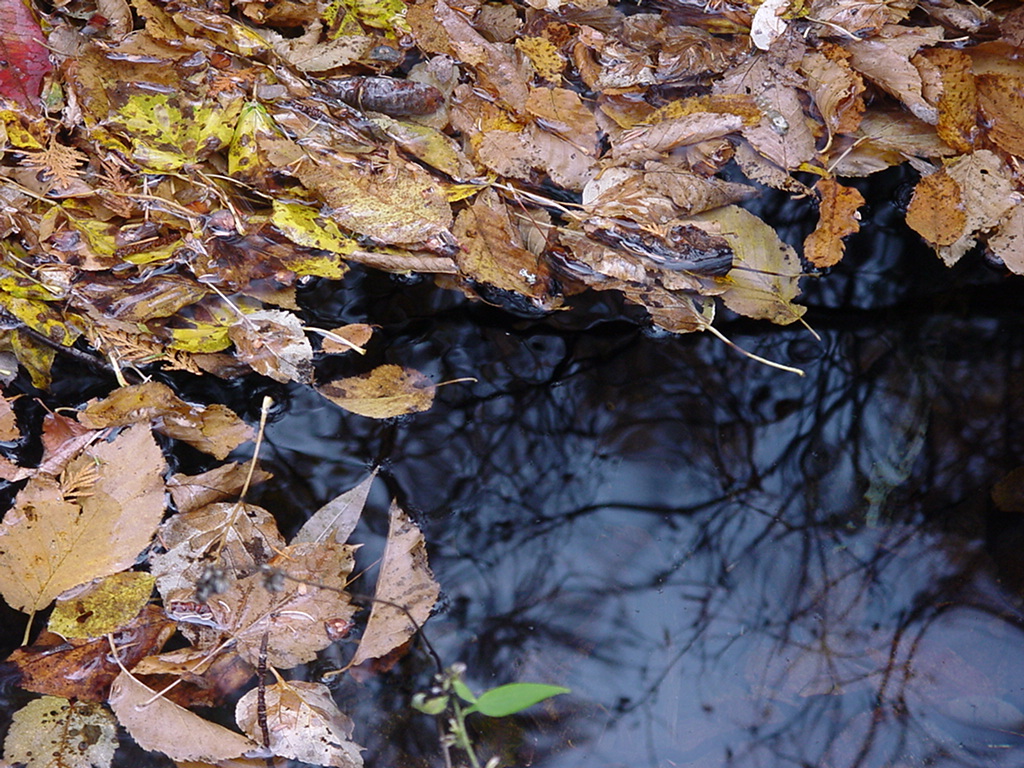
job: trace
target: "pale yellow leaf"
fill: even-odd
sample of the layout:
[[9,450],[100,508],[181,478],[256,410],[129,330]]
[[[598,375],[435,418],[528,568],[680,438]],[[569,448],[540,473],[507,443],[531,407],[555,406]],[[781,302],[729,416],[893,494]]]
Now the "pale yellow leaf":
[[95,468],[94,482],[72,499],[64,498],[62,486],[53,478],[41,474],[33,477],[15,499],[15,505],[0,524],[0,591],[10,606],[31,612],[45,607],[59,594],[78,584],[128,568],[149,543],[164,511],[164,459],[147,426],[137,425],[124,430],[113,442],[91,445],[67,465],[66,476],[84,476],[85,468]]
[[[351,740],[354,725],[351,720],[337,708],[327,687],[321,684],[297,681],[281,682],[267,687],[265,691],[266,721],[270,737],[269,749],[273,755],[312,764],[340,768],[356,768],[363,765],[360,747]],[[258,721],[258,689],[253,689],[240,699],[236,708],[236,723],[255,740],[262,740],[262,729]]]
[[111,764],[117,745],[117,727],[113,716],[102,704],[87,702],[73,702],[61,697],[45,696],[30,702],[14,714],[4,745],[4,759],[12,763],[23,763],[29,768],[107,768]]
[[440,586],[434,579],[428,564],[424,535],[400,507],[394,501],[391,506],[389,532],[381,562],[375,594],[376,600],[388,602],[374,602],[367,627],[351,663],[356,665],[366,660],[383,656],[409,640],[427,620],[440,592]]
[[155,697],[156,692],[123,671],[112,684],[109,703],[120,723],[143,749],[161,752],[176,760],[197,760],[212,762],[234,758],[257,748],[257,744],[244,736],[200,717],[196,714],[162,697]]

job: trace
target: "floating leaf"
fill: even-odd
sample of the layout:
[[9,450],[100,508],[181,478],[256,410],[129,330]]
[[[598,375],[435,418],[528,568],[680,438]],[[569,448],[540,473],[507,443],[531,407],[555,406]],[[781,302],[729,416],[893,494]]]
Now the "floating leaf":
[[229,337],[236,346],[236,357],[246,363],[257,372],[283,383],[291,381],[308,384],[312,377],[312,347],[304,332],[301,320],[294,314],[279,310],[264,310],[247,314],[229,328]]
[[14,507],[0,524],[0,591],[10,606],[27,611],[40,610],[65,590],[100,576],[108,575],[132,566],[137,555],[148,545],[164,511],[162,474],[166,464],[147,426],[136,425],[127,429],[112,442],[92,446],[68,464],[61,481],[47,475],[35,475],[16,498]]
[[[328,688],[322,684],[297,681],[281,681],[265,688],[266,722],[270,737],[268,748],[273,755],[312,764],[340,768],[355,768],[363,765],[359,746],[351,741],[354,726],[351,720],[338,709]],[[253,689],[240,699],[236,709],[236,722],[253,740],[262,740],[262,728],[258,721],[258,690]]]
[[23,763],[29,768],[109,768],[118,743],[116,720],[102,704],[77,701],[51,696],[45,696],[29,703],[14,714],[4,745],[4,759],[12,763]]
[[392,503],[388,536],[381,562],[375,593],[375,601],[363,636],[351,663],[356,665],[369,659],[382,657],[409,640],[427,619],[440,593],[440,587],[433,577],[428,564],[425,540],[422,533],[397,503]]
[[341,543],[345,543],[356,526],[364,508],[370,488],[378,472],[375,468],[370,476],[353,488],[341,494],[324,505],[309,518],[292,540],[292,543],[332,540]]
[[319,393],[346,410],[364,416],[381,419],[428,410],[432,404],[436,387],[427,377],[418,371],[390,364],[377,367],[366,374],[333,381],[318,387]]
[[143,749],[161,752],[178,761],[202,761],[212,763],[237,757],[256,748],[257,744],[244,736],[204,719],[192,712],[162,697],[128,673],[121,673],[112,686],[109,703],[120,723]]
[[155,578],[151,574],[138,572],[126,572],[114,574],[78,588],[73,588],[59,597],[49,620],[48,630],[66,638],[82,638],[103,636],[126,624],[137,615],[149,599],[155,584]]
[[960,186],[944,169],[921,178],[916,186],[907,211],[907,225],[932,244],[943,246],[952,245],[965,234],[967,219],[964,207]]
[[841,185],[832,179],[822,179],[814,186],[821,197],[819,209],[819,221],[815,230],[805,239],[804,246],[805,257],[816,266],[824,268],[832,266],[841,261],[844,251],[843,238],[858,231],[860,225],[857,209],[865,203],[864,198],[856,188]]
[[321,345],[322,351],[327,354],[340,354],[351,351],[358,351],[362,354],[365,350],[361,349],[369,342],[373,334],[373,326],[365,323],[355,323],[330,330],[330,335],[325,335]]

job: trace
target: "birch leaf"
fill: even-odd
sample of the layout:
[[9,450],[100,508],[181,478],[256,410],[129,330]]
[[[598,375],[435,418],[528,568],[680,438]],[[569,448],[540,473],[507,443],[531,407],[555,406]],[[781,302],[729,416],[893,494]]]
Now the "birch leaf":
[[[360,747],[351,741],[353,722],[337,708],[327,687],[321,684],[297,681],[287,681],[268,686],[265,692],[267,724],[270,737],[269,749],[274,755],[316,765],[352,768],[363,765]],[[254,688],[239,700],[236,710],[236,723],[254,740],[262,740],[262,730],[257,720],[258,691]]]
[[804,252],[807,259],[816,266],[823,268],[833,266],[841,260],[844,254],[843,238],[860,230],[858,209],[866,201],[857,189],[841,185],[832,179],[823,179],[815,186],[821,197],[819,212],[819,221],[815,230],[805,239]]
[[418,371],[391,364],[380,366],[365,374],[333,381],[318,388],[320,394],[346,410],[364,416],[381,419],[424,411],[431,407],[436,387],[426,376]]
[[110,766],[117,746],[117,727],[113,716],[102,704],[86,702],[73,702],[61,697],[46,696],[32,701],[15,713],[4,744],[4,759],[12,763],[23,763],[29,768],[105,768]]
[[[440,592],[439,584],[435,581],[428,565],[425,540],[422,533],[397,503],[392,503],[388,537],[381,563],[374,597],[388,602],[374,602],[368,624],[351,664],[357,665],[369,659],[381,657],[408,641],[428,618]],[[387,603],[392,603],[405,607],[404,611]]]
[[66,638],[75,637],[79,638],[98,637],[114,631],[134,618],[148,601],[156,580],[151,574],[139,572],[125,572],[115,574],[63,594],[58,600],[48,623],[49,630]]
[[200,717],[194,713],[162,697],[153,698],[156,692],[123,671],[113,683],[109,703],[120,723],[143,749],[162,752],[175,760],[198,760],[212,763],[241,756],[246,752],[257,748],[257,744],[246,737]]
[[345,543],[355,528],[362,513],[370,488],[378,472],[375,468],[370,476],[353,488],[341,494],[323,506],[310,517],[295,536],[291,543],[328,541],[328,537],[339,543]]
[[[63,591],[92,579],[124,570],[133,564],[137,555],[148,545],[164,511],[162,474],[165,467],[164,459],[147,426],[138,425],[125,430],[115,441],[89,447],[67,465],[62,482],[45,475],[34,476],[17,496],[14,507],[0,524],[0,591],[10,606],[26,611],[41,610]],[[68,487],[77,477],[80,487]]]

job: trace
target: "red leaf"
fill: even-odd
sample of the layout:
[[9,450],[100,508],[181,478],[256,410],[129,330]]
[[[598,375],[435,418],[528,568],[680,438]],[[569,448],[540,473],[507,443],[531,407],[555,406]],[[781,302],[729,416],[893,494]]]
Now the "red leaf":
[[24,107],[38,106],[43,79],[52,69],[47,50],[44,46],[44,37],[34,11],[25,0],[0,0],[0,96],[10,99]]

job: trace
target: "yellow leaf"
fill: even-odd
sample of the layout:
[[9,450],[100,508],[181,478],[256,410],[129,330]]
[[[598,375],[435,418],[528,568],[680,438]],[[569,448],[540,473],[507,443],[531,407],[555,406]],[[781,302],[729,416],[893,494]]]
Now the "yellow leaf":
[[[298,245],[325,250],[342,255],[348,255],[360,247],[356,239],[341,232],[336,223],[328,218],[324,217],[319,209],[307,205],[274,200],[271,222],[292,241]],[[326,263],[321,271],[307,273],[334,279],[341,279],[349,269],[343,262],[334,258],[332,268]],[[293,270],[300,273],[293,264],[289,263]]]
[[814,186],[821,196],[819,211],[819,222],[815,230],[805,239],[804,248],[805,257],[814,265],[820,267],[829,267],[839,262],[844,254],[843,238],[859,230],[859,216],[857,209],[866,202],[860,192],[854,188],[841,185],[831,179],[822,179]]
[[148,601],[156,580],[151,574],[139,572],[125,572],[114,574],[93,582],[80,589],[69,591],[59,598],[49,619],[48,630],[66,638],[78,638],[99,637],[120,628],[134,618]]
[[71,477],[94,466],[96,478],[86,491],[68,498],[56,478],[41,474],[34,476],[15,499],[15,504],[0,524],[0,591],[9,605],[23,611],[39,611],[65,590],[100,576],[108,575],[130,567],[139,553],[148,545],[164,511],[163,457],[147,426],[128,427],[115,441],[90,446],[68,464],[65,473]]
[[366,374],[337,380],[321,386],[317,389],[322,395],[346,410],[368,417],[381,419],[428,410],[432,404],[435,392],[435,385],[420,372],[396,365],[386,364],[378,367]]
[[15,713],[4,744],[4,758],[13,763],[25,763],[28,768],[109,768],[117,745],[117,723],[109,711],[101,704],[81,701],[73,702],[61,697],[46,696],[32,701]]
[[170,344],[172,348],[194,353],[209,353],[221,351],[227,348],[231,345],[228,326],[210,323],[196,323],[194,328],[179,328],[171,329],[172,340]]

